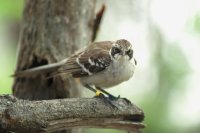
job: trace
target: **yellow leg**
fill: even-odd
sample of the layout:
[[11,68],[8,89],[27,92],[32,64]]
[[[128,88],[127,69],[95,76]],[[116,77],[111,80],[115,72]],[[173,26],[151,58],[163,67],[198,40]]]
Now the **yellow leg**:
[[102,93],[103,92],[97,89],[95,89],[88,85],[85,85],[85,87],[94,92],[96,96],[97,97],[101,97],[105,95]]
[[98,92],[99,90],[101,94],[104,94],[109,95],[107,96],[111,99],[116,99],[120,98],[120,96],[116,97],[113,95],[109,93],[103,89],[99,87],[95,86]]
[[102,92],[98,90],[97,89],[95,93],[97,97],[98,96],[102,95]]

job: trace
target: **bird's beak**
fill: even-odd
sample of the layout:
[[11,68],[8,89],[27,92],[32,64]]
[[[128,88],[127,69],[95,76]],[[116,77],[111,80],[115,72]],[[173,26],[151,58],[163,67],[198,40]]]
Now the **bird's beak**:
[[137,62],[135,58],[134,59],[135,65],[137,65]]

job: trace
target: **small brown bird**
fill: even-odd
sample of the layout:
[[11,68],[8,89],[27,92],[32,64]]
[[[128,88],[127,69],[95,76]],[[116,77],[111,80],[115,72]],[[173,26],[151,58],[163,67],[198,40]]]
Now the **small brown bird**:
[[[133,56],[133,50],[132,46],[130,42],[124,39],[121,39],[116,41],[109,41],[95,42],[91,44],[83,50],[59,62],[52,64],[50,64],[29,69],[22,71],[17,72],[12,76],[19,77],[31,77],[43,73],[53,73],[50,75],[55,76],[63,74],[66,75],[71,75],[75,78],[80,78],[81,83],[86,87],[91,90],[95,92],[97,96],[103,93],[107,95],[111,98],[115,97],[103,89],[105,89],[119,84],[130,79],[134,72],[136,61]],[[131,59],[135,60],[132,64]],[[91,87],[95,85],[95,88]]]

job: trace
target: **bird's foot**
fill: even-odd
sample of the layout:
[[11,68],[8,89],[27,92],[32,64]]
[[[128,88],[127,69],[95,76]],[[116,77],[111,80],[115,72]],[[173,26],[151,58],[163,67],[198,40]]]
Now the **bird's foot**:
[[117,100],[121,97],[120,96],[119,94],[118,97],[114,96],[115,95],[108,94],[108,98],[111,100]]

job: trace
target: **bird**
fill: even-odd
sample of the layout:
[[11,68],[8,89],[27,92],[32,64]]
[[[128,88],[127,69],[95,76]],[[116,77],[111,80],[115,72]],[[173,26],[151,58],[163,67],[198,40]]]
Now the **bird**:
[[[30,77],[44,73],[51,73],[51,76],[54,77],[60,75],[70,75],[74,78],[79,78],[81,84],[90,90],[95,92],[96,96],[104,95],[104,94],[111,98],[117,98],[105,90],[106,89],[115,86],[123,82],[129,80],[133,76],[137,62],[134,57],[134,53],[132,44],[128,40],[124,39],[120,39],[115,41],[106,41],[94,42],[89,45],[84,49],[77,52],[73,54],[67,58],[59,62],[45,65],[36,67],[21,71],[15,72],[14,77]],[[130,61],[133,59],[135,61]]]

